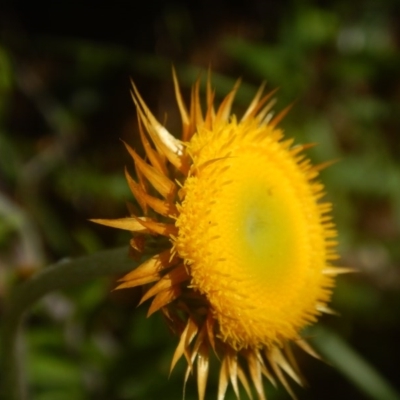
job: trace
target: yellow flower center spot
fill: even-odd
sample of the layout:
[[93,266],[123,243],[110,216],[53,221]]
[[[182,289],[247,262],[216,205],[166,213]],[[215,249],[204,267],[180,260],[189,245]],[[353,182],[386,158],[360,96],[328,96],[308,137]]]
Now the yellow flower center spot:
[[[226,240],[227,244],[238,250],[238,262],[242,265],[247,265],[249,273],[253,274],[256,279],[260,279],[265,285],[274,286],[288,273],[287,268],[293,260],[293,254],[287,251],[288,247],[293,245],[295,238],[292,222],[288,214],[285,199],[278,187],[271,182],[271,176],[265,176],[265,171],[256,178],[256,182],[250,182],[245,175],[243,181],[239,175],[246,170],[254,168],[254,158],[251,164],[244,165],[237,172],[238,178],[229,188],[227,195],[237,199],[237,203],[232,206],[231,214],[225,221],[230,217],[237,225],[236,229],[226,232]],[[224,229],[222,223],[219,228]],[[239,162],[243,157],[238,157]]]

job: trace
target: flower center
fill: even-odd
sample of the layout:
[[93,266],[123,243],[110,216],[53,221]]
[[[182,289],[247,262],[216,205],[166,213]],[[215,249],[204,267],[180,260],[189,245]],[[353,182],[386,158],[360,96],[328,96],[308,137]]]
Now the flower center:
[[236,348],[266,345],[297,337],[298,331],[316,316],[316,302],[326,299],[322,270],[326,264],[324,232],[314,194],[304,171],[293,158],[290,152],[271,136],[274,131],[266,129],[264,139],[255,144],[253,139],[241,134],[240,124],[233,133],[230,125],[226,129],[233,139],[231,152],[225,156],[223,144],[230,141],[221,134],[221,151],[202,145],[194,164],[193,173],[185,182],[185,196],[177,223],[179,233],[176,243],[177,250],[190,269],[192,278],[191,285],[206,296],[219,323],[221,338]]
[[238,227],[235,233],[236,248],[240,251],[241,265],[248,265],[248,273],[252,272],[257,279],[261,279],[265,285],[277,284],[279,279],[288,273],[287,266],[290,265],[291,253],[286,250],[292,246],[295,239],[288,219],[287,210],[283,208],[283,204],[277,196],[276,190],[262,186],[256,186],[246,188],[246,185],[242,185],[242,198],[238,197],[237,209],[233,211],[237,214]]

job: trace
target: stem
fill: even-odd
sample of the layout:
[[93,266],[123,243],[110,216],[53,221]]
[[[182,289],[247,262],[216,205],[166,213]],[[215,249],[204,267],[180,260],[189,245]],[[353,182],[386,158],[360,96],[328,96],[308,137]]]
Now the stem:
[[2,345],[2,368],[3,372],[2,393],[3,398],[9,400],[23,400],[27,398],[26,385],[21,369],[22,360],[20,352],[21,344],[21,331],[23,316],[35,302],[45,295],[53,291],[82,283],[89,280],[104,276],[126,273],[136,267],[138,263],[128,257],[128,248],[123,248],[109,250],[71,260],[63,260],[41,271],[15,289],[8,302],[4,318]]
[[369,398],[373,400],[400,400],[400,396],[388,381],[371,365],[358,354],[338,336],[331,331],[325,328],[318,327],[313,329],[314,334],[316,333],[313,343],[316,345],[318,351],[349,380],[362,391]]

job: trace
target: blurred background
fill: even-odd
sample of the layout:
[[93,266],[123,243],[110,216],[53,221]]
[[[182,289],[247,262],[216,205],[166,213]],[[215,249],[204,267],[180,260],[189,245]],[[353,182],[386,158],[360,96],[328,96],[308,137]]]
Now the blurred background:
[[[232,87],[238,76],[244,78],[234,109],[239,116],[263,80],[270,90],[278,86],[277,111],[295,101],[294,107],[281,125],[288,136],[295,138],[297,143],[312,142],[319,144],[308,152],[313,161],[340,160],[320,175],[334,206],[334,213],[340,235],[340,264],[360,270],[357,274],[340,277],[332,306],[341,316],[325,316],[319,324],[325,328],[309,332],[310,338],[329,353],[324,336],[333,340],[335,356],[346,359],[358,384],[345,368],[334,368],[334,360],[321,363],[298,351],[297,357],[310,387],[302,389],[292,384],[299,399],[368,399],[364,371],[351,363],[355,351],[389,383],[400,391],[398,367],[400,355],[400,5],[398,0],[365,1],[329,0],[240,1],[216,0],[175,0],[114,3],[89,9],[64,0],[41,6],[36,2],[2,1],[0,14],[0,311],[13,288],[39,270],[56,261],[126,244],[130,234],[91,224],[87,219],[126,217],[126,201],[132,200],[123,172],[125,164],[132,170],[132,163],[119,139],[139,148],[136,113],[129,94],[131,77],[149,106],[170,131],[179,134],[181,126],[173,92],[171,65],[176,67],[186,100],[198,73],[213,68],[213,82],[219,101]],[[178,340],[171,335],[158,314],[146,319],[146,306],[136,308],[140,294],[135,290],[112,292],[116,277],[86,283],[77,288],[50,294],[35,307],[26,322],[27,370],[32,400],[150,400],[182,398],[183,361],[168,379],[170,360]],[[267,385],[268,400],[290,399],[281,387],[277,390]],[[211,374],[207,398],[216,398],[217,370]],[[189,379],[185,399],[196,399],[195,379]],[[227,400],[235,398],[230,390]]]

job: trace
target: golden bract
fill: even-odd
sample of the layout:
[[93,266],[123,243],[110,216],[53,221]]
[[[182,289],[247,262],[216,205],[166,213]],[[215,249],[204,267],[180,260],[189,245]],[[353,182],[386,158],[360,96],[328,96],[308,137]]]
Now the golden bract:
[[292,395],[283,371],[301,384],[300,376],[289,345],[295,343],[310,354],[316,356],[300,335],[302,329],[315,321],[322,312],[330,312],[327,303],[330,298],[335,276],[346,270],[330,266],[330,261],[337,258],[334,248],[336,232],[330,216],[331,204],[320,202],[324,185],[314,181],[323,165],[312,166],[302,153],[308,146],[292,144],[293,140],[284,140],[283,132],[275,126],[285,114],[286,110],[274,118],[270,115],[272,93],[262,97],[262,86],[240,121],[230,112],[238,83],[218,108],[214,110],[214,94],[208,79],[205,114],[200,107],[199,82],[193,86],[189,113],[185,106],[174,74],[176,96],[183,123],[182,141],[174,138],[152,115],[134,86],[133,98],[138,110],[140,133],[146,154],[147,162],[127,145],[136,167],[137,182],[127,173],[128,183],[144,214],[116,220],[95,220],[105,225],[129,230],[133,233],[132,248],[139,252],[143,250],[143,238],[149,235],[164,235],[170,243],[160,242],[162,250],[123,278],[118,288],[143,286],[147,289],[140,302],[153,298],[148,314],[161,310],[172,330],[181,336],[170,369],[184,354],[188,362],[186,381],[196,362],[199,398],[204,400],[211,348],[221,360],[218,400],[224,399],[229,379],[238,397],[238,379],[251,398],[250,380],[253,384],[259,399],[265,399],[262,381],[263,375],[274,384],[276,377]]

